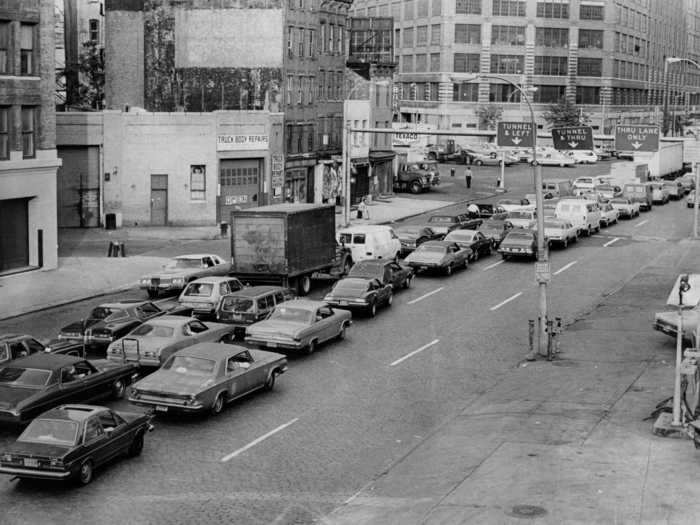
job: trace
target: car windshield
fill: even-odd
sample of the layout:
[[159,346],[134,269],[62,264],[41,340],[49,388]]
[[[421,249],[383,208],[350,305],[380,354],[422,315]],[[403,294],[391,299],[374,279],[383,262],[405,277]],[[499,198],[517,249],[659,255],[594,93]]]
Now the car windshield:
[[455,231],[451,233],[444,239],[448,241],[461,242],[470,241],[475,237],[476,232],[472,230],[461,230],[459,231]]
[[0,384],[4,385],[21,387],[38,388],[44,386],[48,383],[51,373],[49,370],[17,367],[5,367],[0,370]]
[[378,277],[383,275],[384,264],[375,262],[363,261],[355,263],[348,274],[348,277]]
[[416,250],[422,253],[444,253],[445,251],[445,246],[435,245],[423,244]]
[[79,424],[74,421],[59,419],[34,419],[17,439],[18,442],[41,443],[60,445],[75,445],[77,440],[79,429]]
[[457,219],[458,218],[446,216],[431,216],[428,222],[433,223],[451,223],[458,222]]
[[123,318],[127,317],[127,313],[125,310],[106,307],[97,307],[92,310],[89,316],[90,319],[103,320],[108,318],[115,319]]
[[251,298],[235,297],[228,297],[223,299],[222,305],[222,309],[225,311],[243,313],[249,313],[254,311],[254,302]]
[[511,211],[513,212],[509,212],[508,217],[510,219],[532,219],[532,215],[530,212],[518,211]]
[[170,370],[176,373],[199,376],[209,376],[213,374],[217,363],[213,360],[203,358],[186,356],[179,355],[175,355],[165,363],[162,368],[165,370]]
[[174,333],[174,328],[170,326],[161,325],[157,324],[142,324],[129,334],[134,336],[149,337],[166,337],[164,338],[172,337]]
[[273,311],[269,319],[288,321],[309,324],[311,323],[313,313],[311,311],[304,309],[285,306],[278,306]]
[[199,282],[189,283],[184,293],[185,296],[209,297],[213,294],[214,285],[213,283]]
[[195,259],[177,258],[168,262],[165,269],[187,269],[200,268],[202,264],[201,259]]

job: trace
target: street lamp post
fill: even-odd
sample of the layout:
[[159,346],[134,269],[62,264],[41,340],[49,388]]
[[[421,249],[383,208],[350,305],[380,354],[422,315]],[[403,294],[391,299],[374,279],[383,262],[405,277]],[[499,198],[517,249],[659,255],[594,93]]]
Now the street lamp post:
[[664,61],[664,91],[663,128],[663,134],[665,137],[668,133],[669,127],[668,115],[669,95],[669,79],[668,74],[669,64],[681,62],[688,62],[700,69],[700,64],[693,60],[681,57],[666,57]]

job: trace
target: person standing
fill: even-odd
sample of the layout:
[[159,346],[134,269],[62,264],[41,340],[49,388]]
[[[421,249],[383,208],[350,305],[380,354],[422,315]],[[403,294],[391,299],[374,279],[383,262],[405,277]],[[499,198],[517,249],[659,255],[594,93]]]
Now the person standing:
[[472,177],[472,171],[470,166],[467,166],[465,170],[465,176],[466,188],[470,188],[471,187]]

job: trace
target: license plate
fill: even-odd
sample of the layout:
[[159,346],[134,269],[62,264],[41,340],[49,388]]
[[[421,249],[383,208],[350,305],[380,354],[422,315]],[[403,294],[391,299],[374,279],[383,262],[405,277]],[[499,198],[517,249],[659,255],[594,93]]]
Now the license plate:
[[39,466],[39,462],[37,459],[31,458],[25,458],[23,462],[24,466],[29,467],[33,467],[35,468]]
[[156,405],[155,410],[158,412],[167,412],[169,407],[165,406]]
[[267,346],[271,348],[276,348],[278,346],[276,342],[267,342]]

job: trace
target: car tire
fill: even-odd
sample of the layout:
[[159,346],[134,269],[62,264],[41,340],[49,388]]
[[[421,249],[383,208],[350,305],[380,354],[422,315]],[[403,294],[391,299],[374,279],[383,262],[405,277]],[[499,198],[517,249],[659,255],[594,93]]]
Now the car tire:
[[473,163],[477,166],[481,166],[483,165],[483,161],[480,159],[478,159]]
[[447,266],[445,270],[445,275],[447,276],[451,276],[452,274],[453,269],[451,264]]
[[120,379],[115,381],[112,385],[112,399],[119,400],[123,398],[126,390],[126,385],[123,379]]
[[135,437],[130,446],[127,454],[131,457],[139,456],[142,452],[144,445],[144,432],[139,432]]
[[223,394],[219,393],[216,397],[210,408],[210,413],[212,416],[216,416],[220,414],[223,409],[224,401]]
[[472,261],[475,262],[479,260],[479,256],[480,256],[478,249],[476,250],[474,250],[473,255]]
[[508,255],[504,253],[502,255],[502,259],[505,261],[509,260],[508,259]]
[[568,239],[565,239],[562,244],[562,246],[564,249],[568,248]]
[[316,340],[311,340],[307,346],[306,349],[306,354],[309,355],[313,354],[316,350],[316,344],[317,346]]
[[486,256],[490,256],[492,253],[492,245],[489,243],[486,248],[485,253]]
[[153,299],[157,298],[158,296],[158,291],[151,290],[147,290],[147,292],[148,298]]
[[78,482],[83,486],[87,485],[92,481],[94,472],[94,468],[92,460],[87,459],[80,466],[78,473]]
[[390,292],[387,298],[386,302],[386,306],[389,307],[393,304],[393,293]]
[[416,194],[418,194],[422,192],[422,186],[420,183],[413,181],[415,182],[411,183],[410,188],[411,193]]
[[411,288],[413,279],[413,275],[409,275],[406,279],[404,283],[404,288],[409,289],[407,288]]
[[368,306],[367,311],[368,316],[373,318],[375,317],[377,312],[377,308],[376,303],[372,302],[370,306]]
[[268,391],[272,391],[274,388],[275,383],[277,374],[276,370],[272,370],[274,371],[271,371],[264,385],[264,390]]
[[346,336],[347,323],[343,323],[337,337],[338,340],[344,340]]
[[298,278],[297,285],[298,296],[307,296],[311,289],[311,279],[309,275],[305,275]]

